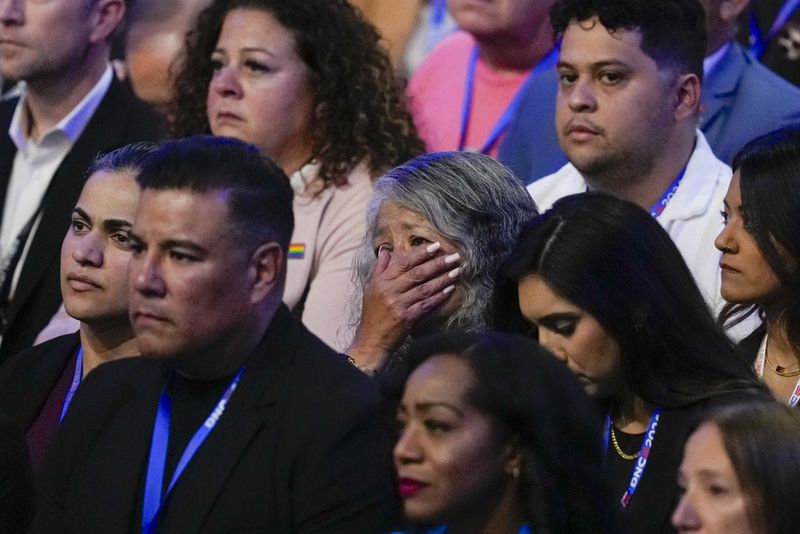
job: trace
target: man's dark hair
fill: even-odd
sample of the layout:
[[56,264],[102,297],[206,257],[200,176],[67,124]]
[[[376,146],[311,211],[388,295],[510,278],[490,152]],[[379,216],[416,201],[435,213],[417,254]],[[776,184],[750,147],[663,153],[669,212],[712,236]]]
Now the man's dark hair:
[[705,10],[698,0],[560,0],[553,5],[550,14],[551,23],[557,36],[561,37],[571,21],[584,22],[596,17],[610,33],[619,30],[638,31],[642,36],[641,49],[662,68],[672,68],[680,72],[695,74],[702,80],[707,38],[705,26]]
[[195,136],[165,143],[147,158],[136,181],[143,189],[164,190],[187,190],[198,193],[221,191],[227,192],[231,222],[237,235],[241,237],[243,242],[256,245],[266,238],[276,241],[286,252],[294,226],[292,207],[293,193],[286,174],[255,146],[233,139],[208,136]]
[[98,155],[91,164],[86,173],[87,178],[99,171],[112,172],[121,172],[128,171],[138,173],[147,157],[153,153],[159,148],[159,144],[154,142],[138,142],[123,146],[105,154]]

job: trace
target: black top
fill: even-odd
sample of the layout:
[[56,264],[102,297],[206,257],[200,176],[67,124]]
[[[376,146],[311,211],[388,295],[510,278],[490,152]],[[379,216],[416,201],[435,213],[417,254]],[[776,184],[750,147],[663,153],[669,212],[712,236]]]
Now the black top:
[[[159,534],[236,532],[307,533],[340,534],[386,532],[396,521],[397,503],[391,459],[391,438],[380,417],[380,401],[375,384],[295,321],[282,304],[258,347],[248,358],[244,373],[221,418],[185,469],[164,506],[159,523]],[[127,533],[141,521],[141,495],[158,401],[171,370],[159,359],[130,358],[104,364],[89,375],[75,396],[43,467],[37,508],[32,532],[80,532]],[[208,415],[201,400],[186,419],[185,429],[193,426],[192,414]],[[211,405],[217,396],[209,394]]]
[[26,532],[34,513],[34,494],[33,479],[27,451],[22,431],[13,421],[4,415],[0,413],[0,532],[7,533]]
[[[169,433],[162,485],[162,494],[166,491],[179,461],[186,447],[194,434],[210,414],[232,380],[233,376],[211,381],[190,381],[174,373],[169,386],[171,414],[170,419]],[[141,529],[142,512],[146,474],[146,467],[142,472],[139,487],[139,498],[133,518],[132,531],[135,532]]]
[[[679,500],[677,473],[683,454],[683,445],[689,434],[702,417],[711,410],[734,401],[735,397],[725,395],[678,408],[663,408],[645,471],[627,508],[621,510],[620,501],[627,488],[636,462],[623,460],[616,452],[610,440],[606,457],[612,504],[621,511],[617,522],[623,532],[629,534],[652,534],[676,532],[671,523],[671,516]],[[615,430],[615,434],[622,449],[626,454],[637,454],[641,445],[644,434],[630,435]]]

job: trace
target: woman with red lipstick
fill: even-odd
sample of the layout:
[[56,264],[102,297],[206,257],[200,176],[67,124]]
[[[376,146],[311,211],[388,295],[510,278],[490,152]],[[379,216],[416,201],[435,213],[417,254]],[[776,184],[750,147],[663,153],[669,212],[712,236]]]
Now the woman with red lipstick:
[[365,217],[374,179],[393,167],[424,151],[404,102],[403,93],[395,79],[389,59],[379,43],[379,35],[346,0],[216,0],[200,14],[194,30],[188,34],[185,57],[176,79],[175,100],[170,109],[172,132],[177,136],[205,133],[240,139],[258,146],[285,171],[295,192],[294,203],[295,228],[290,245],[284,301],[312,332],[339,351],[349,345],[347,304],[354,289],[351,279],[351,261],[366,231]]
[[766,396],[749,367],[714,320],[690,272],[670,236],[649,213],[630,202],[602,193],[586,193],[561,199],[551,209],[532,221],[522,232],[506,274],[510,284],[501,283],[501,323],[516,325],[516,330],[530,332],[578,377],[586,392],[597,401],[604,417],[606,474],[622,527],[633,533],[671,533],[670,515],[677,499],[675,483],[681,448],[695,418],[709,409],[752,392],[757,396]]
[[777,398],[796,407],[800,400],[800,267],[800,152],[800,128],[795,127],[768,134],[749,143],[735,158],[733,164],[735,172],[726,197],[723,212],[724,227],[714,243],[722,253],[720,264],[722,271],[721,295],[730,303],[723,309],[720,319],[724,324],[735,324],[757,311],[764,320],[764,325],[740,343],[740,349],[754,364],[756,372]]
[[569,372],[529,338],[491,334],[450,334],[428,338],[413,344],[409,352],[409,373],[396,414],[400,433],[393,452],[405,516],[416,531],[455,534],[557,534],[610,532],[610,512],[601,478],[601,426],[591,404]]

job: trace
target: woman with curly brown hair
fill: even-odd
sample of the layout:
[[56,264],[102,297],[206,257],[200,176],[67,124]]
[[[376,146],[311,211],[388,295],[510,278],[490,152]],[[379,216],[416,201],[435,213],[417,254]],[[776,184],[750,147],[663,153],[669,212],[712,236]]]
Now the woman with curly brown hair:
[[195,29],[187,35],[185,58],[176,80],[176,97],[170,116],[172,133],[177,136],[205,133],[241,139],[261,147],[290,177],[294,192],[295,229],[290,249],[284,300],[315,334],[338,350],[348,345],[347,335],[338,331],[346,322],[347,298],[352,291],[351,260],[366,231],[366,209],[372,193],[372,179],[423,151],[385,51],[379,45],[379,35],[346,0],[216,0],[199,16]]

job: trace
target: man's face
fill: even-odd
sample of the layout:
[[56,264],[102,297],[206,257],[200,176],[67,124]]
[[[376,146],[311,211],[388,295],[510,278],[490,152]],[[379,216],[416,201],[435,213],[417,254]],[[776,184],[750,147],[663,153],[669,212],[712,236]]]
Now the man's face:
[[251,289],[256,274],[239,238],[234,234],[228,212],[227,193],[219,190],[200,194],[187,190],[160,190],[144,189],[132,232],[132,257],[129,274],[130,317],[141,353],[146,356],[168,358],[202,352],[216,351],[221,358],[249,326],[253,307]]
[[70,227],[62,243],[61,256],[61,290],[66,311],[73,317],[89,324],[128,325],[128,314],[127,275],[130,256],[129,232],[135,215],[140,195],[133,171],[108,172],[100,170],[89,178],[73,211]]
[[81,0],[0,0],[0,75],[12,79],[33,82],[55,78],[84,62],[89,48],[93,23],[96,19],[96,12],[101,1]]
[[565,31],[558,65],[559,79],[556,114],[556,127],[560,143],[568,158],[578,170],[587,175],[613,172],[628,164],[647,165],[663,149],[676,124],[673,112],[677,101],[673,91],[676,76],[666,69],[661,70],[653,59],[640,49],[641,35],[635,31],[617,30],[612,34],[596,19],[579,23],[573,21]]
[[481,39],[519,38],[528,35],[548,22],[548,12],[555,0],[448,0],[448,7],[451,14],[458,24],[459,28],[472,34]]

